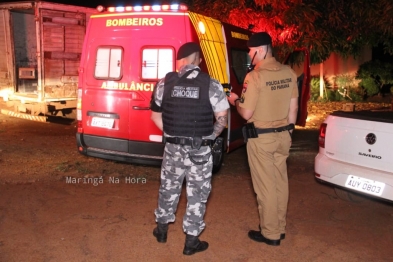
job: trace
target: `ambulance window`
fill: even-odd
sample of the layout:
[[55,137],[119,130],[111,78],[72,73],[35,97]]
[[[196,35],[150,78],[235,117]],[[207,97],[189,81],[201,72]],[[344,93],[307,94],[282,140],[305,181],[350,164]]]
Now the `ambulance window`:
[[101,79],[109,79],[116,80],[121,78],[121,74],[122,56],[123,50],[118,47],[99,47],[97,51],[96,62],[95,73],[95,77]]
[[248,54],[248,51],[246,50],[232,49],[231,52],[232,59],[233,63],[232,67],[235,75],[239,84],[243,84],[244,79],[247,73],[247,70],[250,64],[251,60]]
[[165,77],[166,73],[170,72],[175,70],[174,65],[174,50],[171,48],[146,48],[142,50],[142,65],[141,63],[142,71],[141,69],[142,75],[142,79],[157,80]]

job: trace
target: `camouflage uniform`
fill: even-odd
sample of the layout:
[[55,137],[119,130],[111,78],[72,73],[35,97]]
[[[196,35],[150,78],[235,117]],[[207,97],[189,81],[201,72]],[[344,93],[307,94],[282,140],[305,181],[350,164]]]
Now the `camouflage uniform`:
[[[166,142],[161,170],[161,185],[159,191],[158,207],[155,211],[156,218],[156,222],[164,224],[175,221],[175,216],[184,178],[186,178],[187,186],[186,190],[187,194],[187,208],[183,220],[183,231],[190,235],[198,236],[205,227],[204,216],[206,208],[206,203],[211,190],[211,183],[212,169],[213,165],[212,160],[211,150],[209,146],[202,146],[199,150],[190,148],[191,146],[168,143]],[[209,93],[210,101],[214,112],[219,112],[227,110],[229,106],[225,93],[222,86],[217,80],[210,79]],[[153,97],[155,104],[161,107],[164,87],[164,82],[162,79],[158,84]],[[192,65],[186,65],[179,69],[179,77],[188,71],[199,67]],[[187,78],[194,78],[198,75],[198,71],[194,71]],[[202,139],[215,139],[215,135],[213,134]]]

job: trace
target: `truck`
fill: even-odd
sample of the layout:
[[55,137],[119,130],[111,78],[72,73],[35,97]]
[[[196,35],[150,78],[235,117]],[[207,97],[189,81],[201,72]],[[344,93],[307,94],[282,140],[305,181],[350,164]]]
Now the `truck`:
[[326,120],[321,124],[318,137],[319,151],[315,158],[314,170],[316,179],[321,182],[330,184],[334,187],[338,197],[345,200],[357,202],[363,200],[365,196],[386,201],[393,201],[393,153],[390,145],[393,140],[393,111],[367,110],[361,111],[336,111],[327,116]]
[[38,121],[47,121],[47,116],[69,116],[76,115],[78,72],[83,43],[87,24],[91,15],[97,12],[96,9],[78,6],[39,1],[22,1],[18,2],[8,2],[0,3],[0,96],[6,103],[9,110],[4,109],[0,112],[8,115]]
[[[83,155],[136,164],[161,165],[164,147],[162,140],[162,131],[157,128],[151,119],[150,101],[155,84],[169,72],[176,70],[175,54],[181,45],[187,42],[195,42],[200,44],[202,52],[201,69],[220,82],[226,91],[231,91],[241,94],[243,82],[250,64],[250,58],[248,54],[247,41],[253,32],[191,11],[184,4],[98,7],[101,12],[91,16],[86,34],[79,71],[77,117],[77,132],[76,136],[77,150]],[[215,155],[219,158],[213,168],[213,172],[217,172],[221,166],[224,154],[244,145],[244,141],[241,129],[245,122],[233,107],[228,112],[228,126],[222,134],[224,142]],[[297,124],[305,125],[310,86],[309,54],[307,49],[296,50],[297,55],[302,55],[305,61],[299,72],[299,115]]]

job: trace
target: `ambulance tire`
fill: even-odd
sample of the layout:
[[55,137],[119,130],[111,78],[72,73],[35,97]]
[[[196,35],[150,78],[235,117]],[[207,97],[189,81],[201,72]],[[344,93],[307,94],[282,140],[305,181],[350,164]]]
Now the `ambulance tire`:
[[216,163],[215,165],[213,164],[212,174],[214,174],[218,173],[222,166],[224,157],[225,147],[225,143],[222,143],[221,154],[219,155],[214,156],[220,159],[217,160],[212,162],[215,162]]

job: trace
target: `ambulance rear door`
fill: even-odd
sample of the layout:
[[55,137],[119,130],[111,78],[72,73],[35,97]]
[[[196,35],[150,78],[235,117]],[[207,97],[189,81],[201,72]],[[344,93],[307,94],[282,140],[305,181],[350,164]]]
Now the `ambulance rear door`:
[[130,91],[132,95],[130,102],[129,125],[130,154],[136,153],[144,155],[148,155],[157,154],[162,156],[162,151],[152,152],[145,152],[146,147],[144,145],[148,143],[162,142],[162,131],[157,128],[151,118],[150,102],[154,88],[159,80],[165,77],[168,72],[176,70],[175,56],[176,52],[175,47],[180,45],[179,40],[174,37],[158,36],[161,34],[150,32],[149,34],[145,34],[134,32],[132,40],[133,50],[131,56],[138,55],[132,62],[133,72],[132,80],[130,78]]
[[125,73],[130,77],[124,79],[130,83],[129,88],[131,95],[129,113],[129,154],[147,155],[155,157],[162,157],[164,145],[162,141],[163,132],[159,129],[151,119],[150,103],[154,88],[159,80],[163,79],[168,72],[176,71],[176,52],[179,47],[186,42],[191,41],[193,33],[190,30],[190,22],[185,12],[173,12],[171,13],[161,12],[155,13],[134,13],[132,17],[135,19],[146,19],[157,22],[150,26],[137,26],[129,27],[128,35],[130,36],[131,53],[126,53],[125,59],[130,60],[125,62],[129,67]]
[[106,37],[103,35],[98,37],[90,38],[87,44],[88,55],[86,55],[86,72],[84,82],[82,113],[83,117],[84,135],[84,141],[90,147],[123,152],[128,153],[128,138],[129,134],[128,125],[130,101],[133,97],[132,93],[128,91],[128,85],[123,76],[125,54],[131,39],[124,37]]

